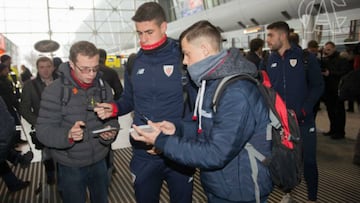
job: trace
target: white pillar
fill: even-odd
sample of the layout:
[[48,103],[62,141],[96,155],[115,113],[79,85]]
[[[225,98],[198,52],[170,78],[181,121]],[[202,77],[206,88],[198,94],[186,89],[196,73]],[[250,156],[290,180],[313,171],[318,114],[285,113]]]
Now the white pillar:
[[301,20],[302,22],[303,40],[302,38],[301,45],[304,49],[305,48],[307,47],[307,43],[311,40],[314,40],[315,38],[315,17],[311,15],[303,15]]

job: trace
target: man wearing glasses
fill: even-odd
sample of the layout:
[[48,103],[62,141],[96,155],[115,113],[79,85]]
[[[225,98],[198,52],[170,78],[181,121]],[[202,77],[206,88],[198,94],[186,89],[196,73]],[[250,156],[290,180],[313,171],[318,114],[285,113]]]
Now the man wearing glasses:
[[[99,203],[108,202],[108,183],[107,168],[105,158],[109,151],[111,143],[115,140],[118,130],[111,130],[98,133],[93,131],[104,128],[109,127],[119,128],[117,117],[103,121],[97,118],[97,115],[93,112],[93,108],[99,102],[113,102],[113,96],[110,86],[102,81],[99,77],[97,73],[99,69],[99,54],[98,50],[92,43],[85,41],[79,41],[70,48],[69,62],[61,65],[59,71],[61,75],[60,79],[55,80],[52,84],[46,87],[42,95],[39,114],[36,125],[37,137],[43,144],[49,148],[54,159],[57,163],[58,173],[58,188],[64,203],[85,203],[88,189],[91,202],[95,202]],[[63,97],[68,92],[68,100],[64,104]],[[69,91],[65,91],[67,87]]]

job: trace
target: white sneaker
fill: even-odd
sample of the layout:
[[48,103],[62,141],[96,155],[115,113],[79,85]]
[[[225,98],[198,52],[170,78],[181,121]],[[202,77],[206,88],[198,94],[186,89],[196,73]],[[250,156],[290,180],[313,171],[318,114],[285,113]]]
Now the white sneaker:
[[290,193],[286,193],[283,197],[279,203],[296,203],[296,202],[292,197]]

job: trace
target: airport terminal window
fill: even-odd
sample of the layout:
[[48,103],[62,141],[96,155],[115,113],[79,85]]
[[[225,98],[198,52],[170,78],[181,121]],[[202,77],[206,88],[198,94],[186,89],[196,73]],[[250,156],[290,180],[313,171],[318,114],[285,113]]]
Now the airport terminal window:
[[205,9],[209,9],[228,2],[233,1],[231,0],[169,0],[158,0],[158,3],[164,8],[165,12],[168,22],[171,22],[176,20],[188,16],[204,11]]

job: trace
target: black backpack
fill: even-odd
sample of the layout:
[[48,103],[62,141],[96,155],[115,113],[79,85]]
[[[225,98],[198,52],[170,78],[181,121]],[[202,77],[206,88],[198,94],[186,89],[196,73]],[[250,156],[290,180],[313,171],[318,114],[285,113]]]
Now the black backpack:
[[[270,121],[268,125],[267,136],[272,138],[272,149],[270,157],[266,157],[258,151],[249,143],[246,144],[245,149],[248,150],[249,158],[253,173],[257,171],[256,159],[257,159],[269,168],[273,183],[275,185],[285,192],[289,192],[301,182],[302,172],[302,150],[299,126],[294,111],[287,109],[285,103],[275,90],[271,86],[270,81],[265,71],[259,71],[256,78],[247,74],[232,75],[224,78],[219,82],[212,100],[213,110],[216,114],[216,108],[218,103],[225,88],[232,83],[239,80],[248,80],[255,84],[261,93],[269,110],[269,115]],[[254,185],[257,185],[256,175],[253,174]],[[258,196],[261,193],[257,193]]]

